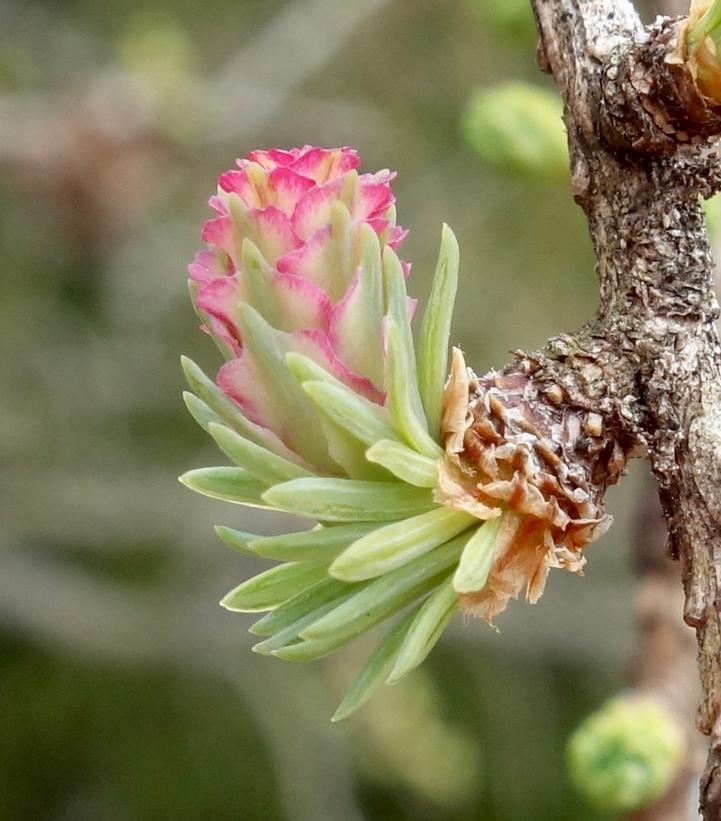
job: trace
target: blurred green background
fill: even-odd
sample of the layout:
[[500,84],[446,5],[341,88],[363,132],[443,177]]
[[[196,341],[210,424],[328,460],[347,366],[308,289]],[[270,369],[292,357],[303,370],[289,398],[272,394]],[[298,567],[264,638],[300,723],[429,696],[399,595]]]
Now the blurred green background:
[[0,199],[2,493],[0,499],[0,821],[231,821],[359,821],[447,819],[590,821],[603,818],[570,791],[562,752],[569,732],[591,710],[624,686],[624,669],[634,641],[629,546],[643,471],[638,469],[609,500],[617,526],[590,550],[586,579],[552,573],[547,594],[535,608],[516,602],[491,631],[484,623],[457,621],[423,668],[398,687],[388,688],[348,724],[329,724],[335,706],[371,644],[361,641],[336,658],[306,668],[250,654],[247,618],[220,610],[217,600],[256,567],[217,542],[210,526],[216,522],[266,534],[279,531],[284,523],[193,495],[175,481],[188,468],[223,462],[182,406],[179,353],[188,353],[211,373],[219,364],[188,303],[185,276],[218,174],[254,147],[351,144],[361,152],[364,169],[396,168],[399,222],[412,230],[402,252],[414,265],[411,290],[423,299],[428,291],[443,220],[455,228],[462,250],[462,281],[453,334],[477,372],[505,363],[510,349],[542,345],[548,335],[580,325],[595,308],[596,285],[583,216],[571,200],[562,173],[535,180],[487,166],[463,140],[461,117],[475,88],[514,78],[553,88],[535,66],[531,12],[512,0],[193,0],[29,2],[5,0],[0,7]]

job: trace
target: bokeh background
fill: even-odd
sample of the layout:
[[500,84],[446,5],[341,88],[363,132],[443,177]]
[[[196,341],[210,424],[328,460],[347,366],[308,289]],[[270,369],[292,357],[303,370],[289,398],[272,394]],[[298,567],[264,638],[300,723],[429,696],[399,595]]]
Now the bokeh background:
[[589,550],[586,578],[553,574],[545,597],[534,609],[519,601],[498,622],[500,632],[458,619],[421,670],[381,695],[347,724],[331,725],[328,718],[371,644],[363,641],[327,661],[300,667],[249,653],[248,618],[218,608],[222,594],[257,569],[250,558],[232,554],[215,539],[211,526],[217,522],[261,533],[276,533],[285,523],[193,495],[175,480],[188,468],[224,462],[182,406],[179,355],[186,352],[212,373],[219,364],[188,303],[185,276],[218,174],[253,147],[351,144],[361,152],[365,170],[394,167],[400,222],[411,230],[402,255],[413,261],[412,292],[423,299],[428,291],[443,220],[456,229],[462,252],[462,280],[453,334],[477,372],[505,363],[510,349],[539,346],[551,334],[579,326],[596,307],[593,261],[582,214],[571,202],[563,172],[533,176],[496,168],[472,150],[460,124],[474,90],[514,78],[553,88],[535,67],[531,11],[509,0],[126,0],[4,1],[0,8],[0,271],[2,483],[0,531],[0,821],[379,821],[383,820],[586,821],[609,818],[586,804],[567,784],[563,754],[567,735],[587,713],[626,686],[625,671],[635,642],[631,562],[635,510],[645,482],[643,465],[609,499],[617,526]]

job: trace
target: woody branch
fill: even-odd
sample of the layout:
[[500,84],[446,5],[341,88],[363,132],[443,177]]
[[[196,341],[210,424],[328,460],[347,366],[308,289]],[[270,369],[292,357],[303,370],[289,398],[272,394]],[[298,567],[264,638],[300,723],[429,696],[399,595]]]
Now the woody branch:
[[[618,476],[627,456],[647,457],[656,478],[668,530],[668,553],[679,560],[685,598],[684,621],[696,630],[703,699],[698,714],[698,728],[710,738],[709,755],[701,784],[700,803],[705,821],[721,818],[721,355],[716,322],[719,312],[713,289],[713,270],[700,202],[721,187],[721,174],[712,142],[721,131],[719,110],[705,88],[702,92],[684,51],[686,22],[663,19],[645,28],[627,0],[532,0],[539,29],[539,64],[554,76],[563,100],[571,163],[573,197],[586,213],[597,260],[601,299],[596,316],[575,333],[556,337],[540,352],[521,354],[501,375],[527,378],[523,393],[526,422],[540,417],[565,436],[565,453],[600,495]],[[490,387],[482,380],[471,383],[470,410],[479,419],[479,402]],[[468,436],[463,457],[472,460]],[[575,429],[567,423],[574,415],[579,418]]]

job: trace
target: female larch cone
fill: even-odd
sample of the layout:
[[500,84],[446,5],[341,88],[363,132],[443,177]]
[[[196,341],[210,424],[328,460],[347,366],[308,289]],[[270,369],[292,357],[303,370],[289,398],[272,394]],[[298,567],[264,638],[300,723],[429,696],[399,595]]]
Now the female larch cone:
[[214,382],[190,359],[182,362],[192,392],[184,395],[189,411],[235,465],[190,470],[180,480],[195,491],[232,502],[305,516],[316,523],[313,529],[266,538],[224,526],[216,528],[221,539],[235,549],[279,564],[237,586],[220,603],[230,611],[266,612],[249,630],[261,638],[253,651],[295,661],[310,661],[336,651],[357,636],[402,613],[363,668],[336,713],[336,720],[353,714],[381,682],[395,683],[423,661],[460,607],[491,620],[525,584],[531,601],[540,596],[548,568],[556,566],[578,571],[582,565],[581,547],[606,527],[601,508],[603,480],[594,488],[596,464],[608,471],[617,453],[608,452],[598,419],[567,412],[539,393],[524,364],[480,379],[469,374],[457,350],[445,392],[452,307],[457,287],[458,247],[450,228],[443,226],[438,264],[416,347],[410,325],[416,304],[405,292],[410,266],[394,253],[406,231],[396,225],[391,171],[358,174],[359,157],[352,149],[307,147],[253,152],[222,176],[210,204],[217,214],[202,229],[208,247],[189,266],[191,296],[204,326],[226,359]]

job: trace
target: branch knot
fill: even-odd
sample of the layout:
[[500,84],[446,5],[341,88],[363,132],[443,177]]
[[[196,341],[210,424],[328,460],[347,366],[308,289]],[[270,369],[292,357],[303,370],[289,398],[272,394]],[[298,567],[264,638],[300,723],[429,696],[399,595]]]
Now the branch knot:
[[721,105],[705,96],[698,87],[691,62],[686,59],[684,41],[685,21],[660,18],[646,30],[648,36],[631,44],[617,47],[610,55],[601,72],[599,110],[602,135],[610,146],[618,150],[655,155],[672,155],[685,146],[713,142],[721,132]]

